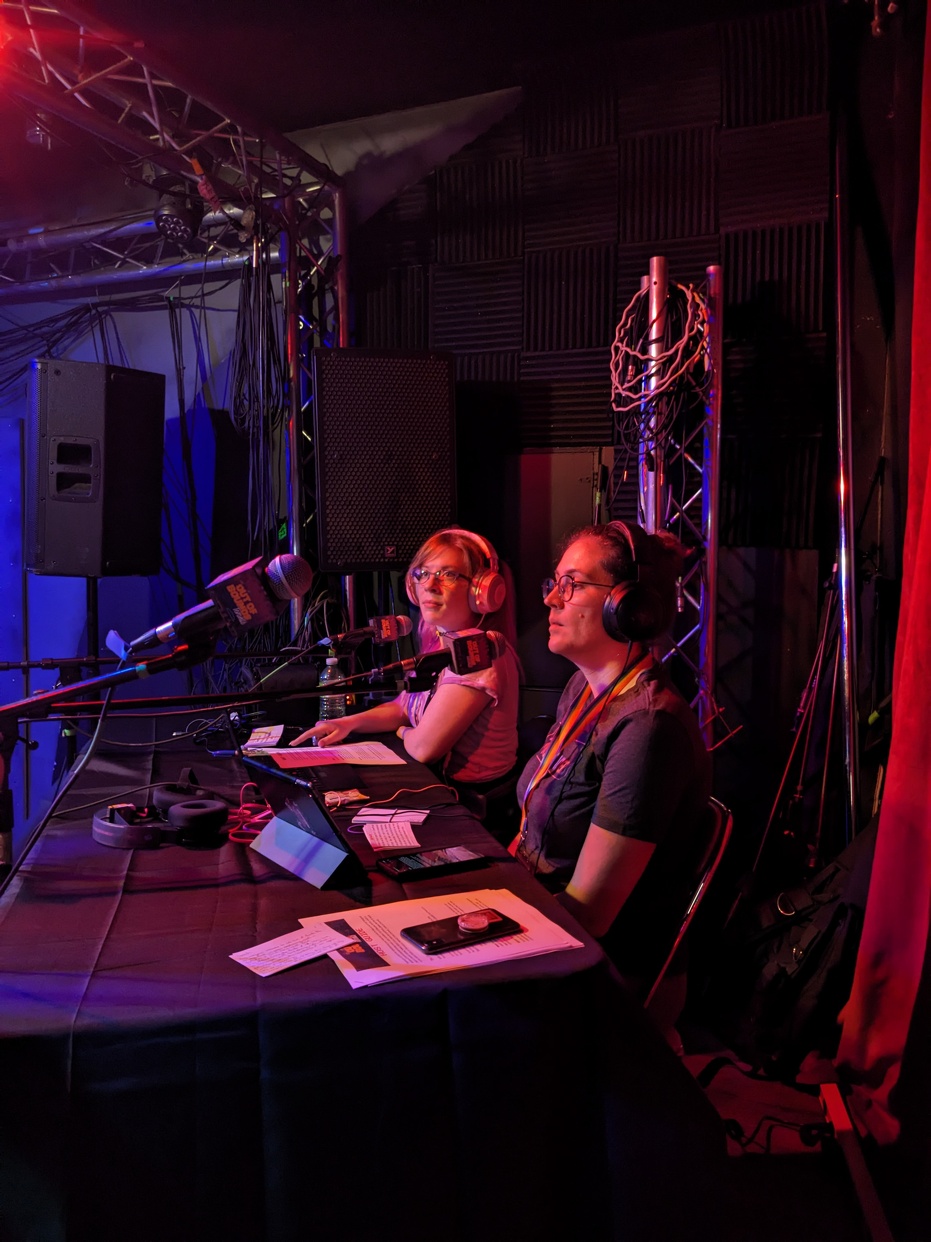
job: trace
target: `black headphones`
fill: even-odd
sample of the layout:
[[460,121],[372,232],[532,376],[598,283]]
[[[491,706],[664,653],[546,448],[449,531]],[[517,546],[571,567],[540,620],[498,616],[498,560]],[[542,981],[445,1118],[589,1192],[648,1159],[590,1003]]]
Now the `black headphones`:
[[644,537],[646,533],[638,526],[629,527],[621,521],[615,520],[607,524],[609,528],[617,531],[626,541],[631,553],[631,576],[612,587],[604,602],[602,614],[604,628],[611,638],[622,643],[632,642],[649,643],[664,633],[671,621],[671,606],[663,600],[661,592],[643,577],[643,568],[650,575],[649,566],[642,566],[637,554],[636,539]]
[[[487,565],[473,576],[470,583],[469,604],[472,611],[481,616],[496,612],[503,606],[507,591],[506,582],[500,572],[497,554],[491,544],[480,535],[456,526],[437,531],[430,539],[446,535],[456,535],[472,542]],[[409,569],[405,579],[408,598],[416,606],[420,606],[415,584]]]
[[163,843],[175,842],[187,846],[219,845],[221,839],[220,830],[227,822],[229,809],[226,803],[218,799],[202,798],[175,803],[164,810],[154,806],[136,806],[128,804],[113,804],[93,816],[92,836],[97,843],[115,848],[132,849],[156,849]]
[[152,804],[147,806],[119,803],[112,804],[93,816],[92,834],[94,841],[113,848],[136,849],[156,849],[165,841],[191,846],[219,844],[220,830],[226,823],[230,812],[227,803],[198,784],[193,768],[182,769],[178,783],[158,786],[153,789]]

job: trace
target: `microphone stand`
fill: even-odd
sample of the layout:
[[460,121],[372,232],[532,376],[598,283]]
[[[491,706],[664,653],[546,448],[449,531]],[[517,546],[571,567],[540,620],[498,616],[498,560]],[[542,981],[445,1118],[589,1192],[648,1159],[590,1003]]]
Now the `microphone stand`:
[[38,694],[26,699],[0,706],[0,895],[4,891],[44,828],[48,815],[40,821],[21,852],[19,860],[14,864],[12,854],[12,843],[14,822],[12,791],[9,784],[9,771],[16,742],[20,740],[18,725],[21,720],[47,718],[58,704],[96,690],[109,690],[121,684],[172,669],[185,669],[210,658],[212,643],[193,646],[184,644],[165,655],[142,661],[115,671]]
[[[57,688],[0,707],[0,896],[4,892],[43,830],[49,815],[40,821],[23,848],[15,865],[12,856],[12,841],[14,821],[12,791],[9,785],[9,770],[16,742],[20,740],[18,722],[25,719],[48,719],[70,700],[95,691],[107,691],[119,685],[173,669],[186,669],[211,658],[215,637],[198,645],[181,644],[166,655],[157,656],[114,671]],[[364,680],[374,692],[396,693],[403,688],[414,690],[429,688],[440,668],[450,661],[440,653],[429,652],[384,668],[349,675],[324,687],[285,694],[269,691],[240,695],[188,696],[193,705],[231,706],[254,702],[317,698],[341,688],[351,688]],[[67,707],[69,718],[99,714],[106,702],[102,700],[85,700]],[[111,705],[118,711],[187,700],[130,699]],[[234,753],[247,765],[281,777],[282,770],[269,768],[242,753],[241,746]],[[288,774],[283,778],[304,788],[313,789],[308,782]],[[389,670],[392,675],[390,683],[385,680]]]

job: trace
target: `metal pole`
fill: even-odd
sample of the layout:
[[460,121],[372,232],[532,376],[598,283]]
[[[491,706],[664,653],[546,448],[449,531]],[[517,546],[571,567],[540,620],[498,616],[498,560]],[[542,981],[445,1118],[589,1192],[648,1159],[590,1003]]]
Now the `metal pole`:
[[[662,446],[656,439],[656,416],[654,411],[648,416],[646,434],[641,440],[639,456],[640,476],[640,499],[644,527],[651,534],[663,528],[665,518],[664,493],[665,472]],[[645,384],[645,401],[650,402],[658,385],[659,376],[657,370],[664,346],[667,306],[667,265],[665,257],[655,256],[651,258],[648,282],[649,314],[649,363]]]
[[[337,342],[340,347],[348,347],[350,342],[349,325],[348,266],[347,255],[348,233],[348,222],[345,191],[340,187],[335,187],[332,196],[334,217],[332,241],[332,252],[338,259],[335,275],[335,300],[337,320]],[[343,601],[350,629],[358,625],[358,591],[354,574],[343,576],[342,583]],[[355,654],[350,656],[350,669],[355,669]]]
[[349,325],[349,306],[348,261],[347,254],[349,233],[345,191],[341,186],[333,189],[334,226],[332,240],[333,253],[338,257],[335,279],[338,326],[338,343],[340,347],[348,347],[350,342]]
[[723,302],[722,269],[720,265],[711,265],[706,270],[708,293],[709,320],[707,330],[707,344],[712,383],[707,397],[703,444],[702,498],[703,533],[705,547],[702,584],[699,718],[706,746],[712,747],[716,681],[716,637],[718,582],[719,494],[723,357]]
[[850,312],[849,289],[849,233],[846,198],[847,174],[846,126],[843,111],[838,110],[835,144],[834,218],[836,279],[836,351],[838,470],[838,584],[840,607],[840,630],[844,723],[844,747],[848,801],[848,838],[857,833],[859,814],[859,754],[857,708],[855,588],[855,530],[852,489],[852,423],[850,403]]
[[[301,428],[301,387],[300,316],[298,298],[298,262],[297,221],[294,201],[289,196],[284,199],[282,206],[285,224],[279,241],[285,252],[282,268],[283,302],[288,380],[288,409],[285,441],[287,476],[287,521],[289,550],[295,555],[302,555],[301,523],[302,501],[300,436]],[[291,636],[296,636],[301,622],[303,606],[302,598],[292,599],[290,606]]]

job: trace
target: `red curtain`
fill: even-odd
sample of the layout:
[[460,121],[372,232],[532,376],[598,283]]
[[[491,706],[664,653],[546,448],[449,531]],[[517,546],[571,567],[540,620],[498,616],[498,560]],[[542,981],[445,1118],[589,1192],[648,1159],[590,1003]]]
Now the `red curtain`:
[[909,432],[908,503],[903,553],[903,584],[894,668],[892,736],[869,896],[852,994],[842,1016],[842,1032],[837,1065],[852,1088],[849,1104],[858,1121],[881,1143],[893,1142],[900,1134],[903,1112],[909,1110],[900,1081],[908,1036],[919,999],[928,937],[931,906],[931,489],[928,484],[931,461],[931,38],[925,43],[921,125],[921,143],[913,305]]

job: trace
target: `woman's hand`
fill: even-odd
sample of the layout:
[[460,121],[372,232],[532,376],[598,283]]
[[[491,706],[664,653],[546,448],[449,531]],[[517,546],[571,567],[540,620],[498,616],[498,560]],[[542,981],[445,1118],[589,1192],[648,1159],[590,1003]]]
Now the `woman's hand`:
[[293,746],[299,746],[308,742],[322,747],[337,744],[345,740],[354,730],[355,723],[351,717],[343,717],[318,722],[311,728],[302,733],[289,744]]

